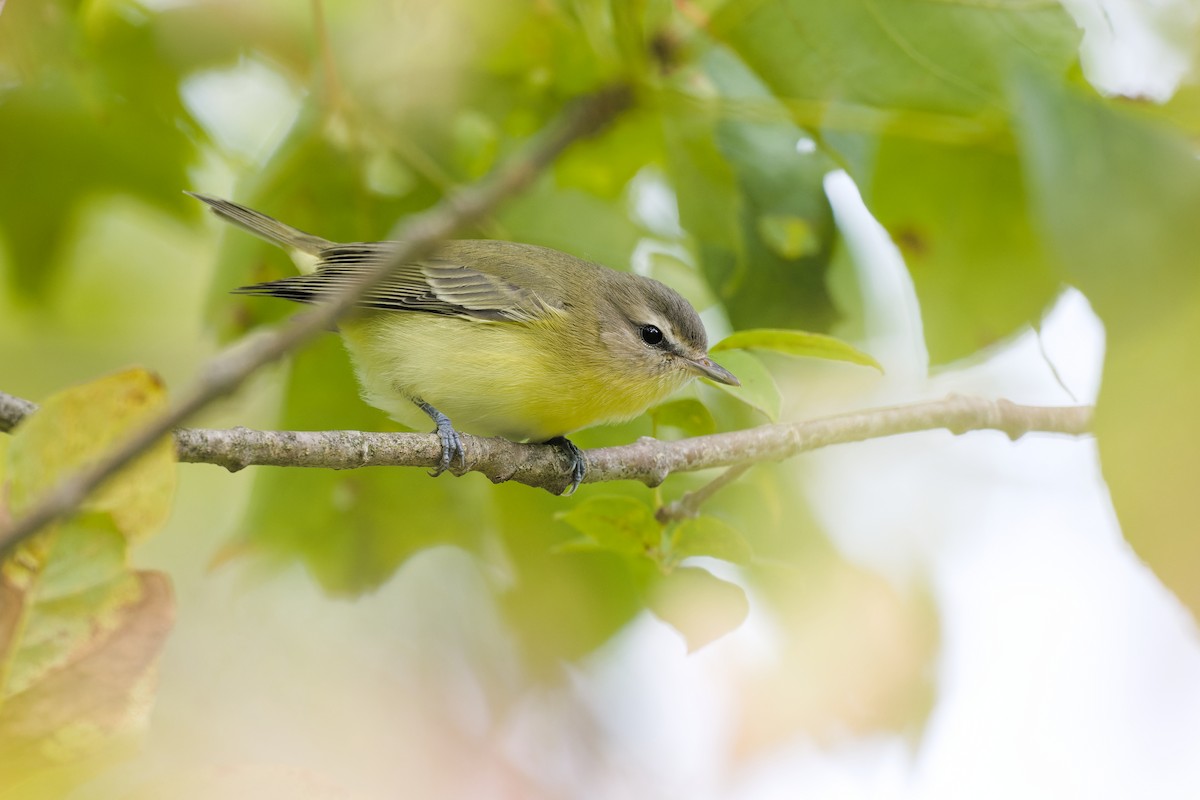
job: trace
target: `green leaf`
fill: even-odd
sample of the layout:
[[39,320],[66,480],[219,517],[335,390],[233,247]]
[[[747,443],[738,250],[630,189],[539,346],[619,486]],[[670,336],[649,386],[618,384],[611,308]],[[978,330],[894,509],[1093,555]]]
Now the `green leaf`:
[[134,22],[140,11],[127,15],[115,4],[104,11],[104,25],[93,25],[90,36],[79,35],[74,2],[46,0],[35,5],[13,3],[4,17],[4,47],[0,49],[0,72],[7,76],[0,109],[0,129],[5,130],[5,145],[0,150],[0,232],[13,257],[7,276],[16,290],[29,297],[42,298],[53,283],[79,204],[99,193],[129,193],[160,209],[182,217],[187,208],[179,189],[186,184],[186,169],[195,153],[190,120],[178,97],[178,72],[160,56],[150,31]]
[[[712,116],[680,113],[663,115],[664,136],[666,143],[666,166],[670,182],[675,191],[682,226],[696,239],[710,282],[722,297],[728,298],[727,282],[734,269],[732,262],[739,245],[737,180],[732,168],[717,146],[715,129],[716,121]],[[722,268],[718,274],[711,270],[719,264]]]
[[598,137],[584,139],[568,150],[555,162],[554,171],[557,184],[563,188],[577,188],[605,198],[616,198],[639,169],[655,160],[662,149],[661,130],[657,115],[644,109],[635,109],[618,118],[612,127]]
[[731,0],[714,15],[710,30],[718,39],[732,45],[777,94],[796,103],[797,110],[813,115],[807,122],[838,123],[840,108],[803,104],[799,101],[816,100],[857,105],[893,114],[875,118],[890,131],[910,136],[940,136],[936,114],[963,119],[991,115],[1008,105],[1006,98],[1009,69],[1014,61],[1032,62],[1055,74],[1064,74],[1075,61],[1081,32],[1058,3],[913,3],[906,0],[846,0],[834,3],[814,3],[809,0]]
[[770,421],[777,421],[782,407],[782,397],[775,379],[756,356],[743,350],[729,350],[722,353],[720,363],[741,381],[741,386],[736,387],[723,384],[713,384],[717,389],[762,412]]
[[561,515],[561,519],[605,549],[625,556],[645,556],[657,550],[661,540],[661,527],[654,517],[653,511],[647,503],[630,497],[611,495],[589,497]]
[[1018,130],[1030,188],[1041,228],[1053,245],[1069,280],[1083,289],[1106,324],[1117,324],[1123,329],[1152,326],[1162,313],[1187,305],[1191,294],[1200,284],[1200,271],[1195,270],[1193,246],[1200,241],[1200,230],[1193,223],[1200,208],[1200,170],[1189,142],[1171,129],[1120,110],[1096,97],[1068,88],[1035,73],[1022,73],[1018,79],[1022,107],[1026,108]]
[[650,412],[655,428],[666,427],[676,428],[691,436],[699,436],[713,433],[716,429],[716,422],[711,412],[704,404],[693,398],[684,398],[655,406]]
[[6,754],[0,765],[0,785],[7,785],[17,777],[80,759],[119,742],[121,736],[145,729],[151,707],[145,686],[152,676],[173,619],[173,602],[168,580],[158,573],[129,571],[126,565],[127,540],[108,513],[86,513],[67,520],[24,547],[21,558],[7,560],[0,575],[0,748]]
[[[854,174],[866,203],[900,250],[911,275],[920,302],[926,343],[933,363],[943,363],[967,356],[1037,322],[1061,289],[1061,278],[1031,222],[1021,164],[1013,154],[974,147],[949,146],[889,137],[880,142],[872,168]],[[969,187],[988,187],[983,192]]]
[[520,644],[524,662],[539,678],[561,679],[564,661],[579,659],[603,645],[644,609],[639,564],[654,569],[645,559],[632,559],[609,552],[579,552],[551,553],[546,546],[547,528],[525,515],[507,518],[510,546],[515,538],[519,546],[513,565],[506,565],[506,575],[511,568],[515,581],[500,594],[497,602],[504,613],[507,626]]
[[[678,200],[681,223],[695,241],[703,270],[736,328],[757,325],[828,327],[836,318],[824,281],[836,234],[822,180],[834,164],[821,152],[798,152],[796,143],[807,136],[789,118],[786,108],[737,56],[724,47],[709,47],[687,85],[689,92],[697,85],[712,85],[722,98],[711,117],[677,114],[666,117],[667,163]],[[724,98],[737,98],[726,107]],[[753,110],[739,114],[743,105]]]
[[664,576],[654,585],[647,605],[657,617],[673,627],[683,636],[690,653],[736,629],[748,616],[749,604],[744,591],[737,585],[720,579],[701,568],[680,568]]
[[812,256],[821,250],[821,240],[810,221],[795,215],[775,213],[759,216],[757,228],[760,236],[766,245],[778,256],[787,260],[795,260],[805,256]]
[[[1022,111],[1010,95],[1009,77],[1016,64],[1031,64],[1048,74],[1065,75],[1077,60],[1078,28],[1058,4],[911,3],[906,0],[863,0],[818,4],[802,0],[733,0],[712,18],[713,35],[732,47],[786,105],[795,123],[813,132],[850,172],[870,209],[900,247],[917,288],[931,360],[938,364],[966,356],[1037,320],[1059,289],[1058,277],[1029,221],[1021,165],[1009,150],[1009,120]],[[821,43],[797,48],[796,42]]]
[[1019,139],[1040,223],[1061,259],[1065,278],[1084,292],[1105,325],[1106,344],[1104,379],[1097,402],[1095,428],[1103,473],[1124,534],[1136,552],[1196,615],[1200,618],[1200,538],[1195,535],[1200,506],[1195,477],[1200,474],[1200,374],[1200,276],[1195,263],[1200,249],[1200,173],[1192,143],[1176,132],[1132,115],[1031,72],[1018,81],[1024,109]]
[[594,540],[585,536],[580,537],[566,541],[556,545],[552,549],[552,553],[561,554],[608,552],[608,549]]
[[116,610],[126,603],[132,589],[133,576],[126,570],[126,543],[106,513],[83,514],[64,525],[30,550],[35,554],[33,559],[15,560],[6,565],[5,572],[10,588],[21,597],[23,622],[11,647],[5,650],[3,690],[6,695],[18,694],[57,669],[92,639],[94,627],[103,631]]
[[[494,573],[506,576],[497,590],[497,603],[505,614],[506,628],[516,639],[525,664],[541,677],[560,678],[564,662],[577,659],[601,646],[644,609],[643,583],[658,570],[649,559],[615,554],[554,517],[591,499],[585,491],[565,499],[510,483],[497,486],[485,485],[491,513],[480,523],[495,530],[497,535],[478,556],[489,561],[489,553],[500,552]],[[631,487],[629,497],[644,498],[645,490]],[[560,549],[554,547],[555,542],[564,542]],[[586,550],[579,543],[586,542],[590,545]]]
[[471,180],[477,180],[488,172],[493,166],[497,153],[499,134],[495,124],[488,116],[477,111],[465,109],[455,117],[452,132],[456,162],[460,167],[460,171]]
[[739,349],[763,349],[794,356],[809,357],[842,361],[873,367],[882,372],[882,368],[874,358],[843,341],[831,336],[795,330],[769,329],[754,329],[736,332],[722,340],[712,347],[710,353]]
[[684,520],[676,526],[671,538],[671,554],[677,560],[695,556],[707,556],[739,564],[748,564],[753,555],[749,542],[739,531],[721,520],[711,516],[702,516],[696,518]]
[[[615,269],[625,269],[641,233],[625,210],[579,190],[555,189],[551,184],[539,184],[504,205],[497,216],[514,240],[551,247]],[[589,220],[586,226],[579,226],[580,219]]]

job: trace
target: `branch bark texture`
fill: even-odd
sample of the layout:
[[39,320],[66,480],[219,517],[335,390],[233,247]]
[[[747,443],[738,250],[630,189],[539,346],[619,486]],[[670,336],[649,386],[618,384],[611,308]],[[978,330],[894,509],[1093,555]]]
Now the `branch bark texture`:
[[[946,429],[955,434],[989,430],[998,431],[1013,439],[1035,432],[1080,436],[1089,433],[1092,417],[1091,406],[1040,407],[967,396],[952,396],[940,400],[852,412],[809,421],[772,425],[669,442],[644,438],[633,444],[585,451],[589,466],[584,483],[635,480],[654,487],[674,473],[781,460],[823,447],[921,431]],[[435,467],[442,453],[436,435],[416,433],[377,433],[357,431],[260,431],[240,427],[226,430],[182,429],[174,432],[180,461],[217,464],[233,471],[254,465],[344,469],[385,466]],[[514,443],[503,439],[463,435],[466,468],[453,468],[454,473],[480,472],[494,482],[514,481],[560,494],[569,483],[567,458],[553,446]],[[0,393],[0,424],[8,430],[35,405]]]

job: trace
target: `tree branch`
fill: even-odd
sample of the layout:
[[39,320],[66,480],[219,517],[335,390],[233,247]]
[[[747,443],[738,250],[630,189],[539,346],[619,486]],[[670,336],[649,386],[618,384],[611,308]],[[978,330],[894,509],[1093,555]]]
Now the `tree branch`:
[[24,418],[37,410],[37,404],[24,399],[0,392],[0,431],[9,432]]
[[753,466],[753,462],[744,462],[728,468],[714,479],[695,490],[686,493],[676,500],[657,509],[655,515],[657,521],[664,526],[671,522],[698,516],[700,507],[719,491],[734,482]]
[[[585,451],[589,466],[584,483],[632,479],[654,487],[673,473],[733,466],[729,479],[735,478],[744,465],[787,458],[828,446],[927,430],[947,429],[955,434],[996,429],[1014,440],[1032,431],[1081,436],[1089,432],[1092,416],[1091,406],[1039,407],[965,396],[951,396],[941,400],[852,412],[810,421],[772,425],[669,442],[644,438],[633,444]],[[374,466],[413,466],[431,468],[438,464],[441,452],[437,435],[414,433],[378,433],[355,431],[258,431],[240,427],[226,430],[182,429],[174,432],[180,461],[217,464],[233,472],[252,465],[351,469]],[[476,470],[495,482],[514,481],[560,494],[569,482],[567,457],[554,446],[513,443],[503,439],[463,435],[466,469],[454,468],[456,475]],[[37,406],[0,393],[0,426],[7,430]],[[690,512],[725,483],[714,482],[714,488],[669,511],[668,520]]]
[[160,439],[214,401],[235,391],[256,369],[278,359],[336,323],[366,293],[399,265],[427,254],[461,227],[484,216],[503,200],[526,186],[574,140],[599,133],[632,102],[632,92],[623,84],[597,93],[574,105],[523,154],[510,161],[485,182],[443,199],[437,206],[398,225],[389,237],[398,241],[392,257],[308,313],[292,317],[285,325],[242,339],[209,362],[195,385],[159,416],[141,428],[94,463],[63,479],[20,518],[0,531],[0,553],[78,507],[90,492]]

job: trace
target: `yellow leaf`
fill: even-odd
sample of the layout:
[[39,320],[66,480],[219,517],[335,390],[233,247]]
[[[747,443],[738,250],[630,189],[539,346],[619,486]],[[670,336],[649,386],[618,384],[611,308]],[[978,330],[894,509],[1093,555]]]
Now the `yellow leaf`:
[[[144,369],[132,368],[48,397],[37,412],[17,426],[9,450],[9,513],[18,517],[60,480],[94,460],[166,406],[166,394],[159,378]],[[134,541],[145,537],[162,526],[170,510],[175,486],[175,454],[171,437],[166,437],[90,496],[83,510],[109,513],[121,534]]]
[[[174,604],[169,582],[161,573],[144,571],[124,574],[121,589],[107,615],[108,623],[73,642],[53,664],[45,663],[37,674],[25,673],[26,680],[14,681],[0,696],[0,750],[6,755],[0,768],[0,784],[84,764],[81,760],[118,746],[145,727],[150,711],[158,658],[173,621]],[[17,641],[15,621],[23,606],[34,616],[59,613],[54,603],[41,603],[0,576],[0,635],[0,651],[16,645],[12,658],[43,643],[31,640],[36,620],[29,621],[24,642]],[[79,596],[76,611],[86,623],[86,600]]]

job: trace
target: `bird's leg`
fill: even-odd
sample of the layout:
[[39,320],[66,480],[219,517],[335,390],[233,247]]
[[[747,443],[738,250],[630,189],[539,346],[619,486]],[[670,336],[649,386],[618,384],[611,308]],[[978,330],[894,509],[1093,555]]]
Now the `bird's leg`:
[[441,443],[441,456],[439,465],[430,475],[436,476],[447,470],[456,456],[460,459],[460,464],[465,468],[465,454],[460,435],[454,428],[449,418],[444,414],[429,404],[416,398],[414,402],[436,423],[436,431]]
[[581,483],[587,471],[587,460],[582,450],[564,436],[557,436],[543,443],[561,448],[570,460],[570,472],[571,482],[563,496],[572,495]]

